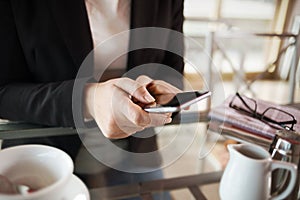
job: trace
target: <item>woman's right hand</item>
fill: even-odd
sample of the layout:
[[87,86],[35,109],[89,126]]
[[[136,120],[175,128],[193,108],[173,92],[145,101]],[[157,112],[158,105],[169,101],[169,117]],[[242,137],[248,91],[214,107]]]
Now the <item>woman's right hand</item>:
[[108,138],[115,139],[127,137],[146,128],[156,126],[160,126],[171,122],[171,114],[158,114],[148,113],[141,108],[140,106],[132,101],[133,98],[144,104],[149,104],[154,103],[155,100],[147,90],[145,85],[140,83],[137,81],[127,78],[117,78],[119,79],[114,79],[101,83],[90,83],[85,86],[85,117],[94,119],[104,135]]

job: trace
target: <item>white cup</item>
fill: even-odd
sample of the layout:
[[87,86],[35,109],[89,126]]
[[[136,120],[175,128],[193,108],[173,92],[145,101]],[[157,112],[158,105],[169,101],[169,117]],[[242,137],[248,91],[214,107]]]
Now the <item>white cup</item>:
[[34,190],[34,191],[27,194],[16,194],[12,195],[6,194],[0,194],[0,200],[50,200],[62,199],[64,194],[64,190],[73,175],[73,168],[74,170],[73,162],[69,155],[58,149],[53,147],[41,145],[23,145],[9,148],[0,151],[0,174],[6,177],[15,184],[25,185]]

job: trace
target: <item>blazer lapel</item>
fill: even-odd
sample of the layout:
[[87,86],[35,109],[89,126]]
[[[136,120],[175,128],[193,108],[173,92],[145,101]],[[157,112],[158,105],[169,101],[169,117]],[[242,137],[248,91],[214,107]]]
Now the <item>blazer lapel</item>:
[[[77,67],[79,67],[87,55],[93,48],[92,36],[91,35],[89,23],[84,0],[50,0],[50,5],[52,9],[53,15],[58,26],[60,30],[62,36]],[[131,5],[131,14],[130,27],[131,29],[145,27],[152,27],[156,26],[157,16],[157,12],[159,4],[159,0],[132,0]],[[133,53],[129,53],[129,56],[127,64],[128,68],[131,68],[140,64],[146,62],[147,56],[140,57],[138,54]],[[141,38],[135,39],[131,34],[130,39],[130,46],[136,44],[139,40],[144,39],[148,39],[146,35]],[[150,55],[151,58],[155,55]]]
[[158,8],[159,4],[159,0],[132,0],[131,11],[131,28],[150,27],[155,25],[157,14],[156,15]]
[[50,5],[52,9],[53,15],[63,38],[74,61],[75,65],[79,67],[85,58],[88,54],[93,48],[92,36],[90,30],[89,23],[84,0],[50,0]]
[[[158,8],[159,4],[159,0],[132,0],[131,3],[131,20],[130,28],[132,29],[146,27],[155,27],[156,25]],[[134,67],[148,62],[154,55],[144,55],[148,53],[146,53],[142,49],[141,51],[137,52],[129,52],[128,56],[128,60],[127,64],[129,70],[130,69]],[[147,34],[143,35],[134,35],[131,31],[129,45],[130,49],[134,48],[135,46],[139,44],[140,41],[146,41],[148,37],[148,35]],[[143,52],[144,54],[141,55],[142,50]]]

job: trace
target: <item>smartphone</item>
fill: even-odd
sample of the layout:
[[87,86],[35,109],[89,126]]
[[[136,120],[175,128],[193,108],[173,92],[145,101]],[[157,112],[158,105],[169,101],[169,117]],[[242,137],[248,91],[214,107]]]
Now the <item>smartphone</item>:
[[189,92],[185,92],[174,94],[168,94],[160,95],[155,97],[157,104],[154,106],[146,106],[145,105],[144,110],[150,113],[170,113],[177,112],[188,107],[193,104],[197,102],[210,96],[211,96],[211,92],[209,91],[199,92],[201,91],[191,91]]

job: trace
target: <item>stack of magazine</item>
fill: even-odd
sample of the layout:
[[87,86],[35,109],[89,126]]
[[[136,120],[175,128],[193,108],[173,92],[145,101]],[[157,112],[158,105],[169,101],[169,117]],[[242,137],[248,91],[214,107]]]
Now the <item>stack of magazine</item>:
[[[259,138],[263,141],[264,140],[272,140],[275,135],[278,128],[271,126],[267,123],[253,117],[245,114],[235,109],[230,107],[229,105],[232,100],[234,96],[230,96],[225,100],[223,104],[211,109],[209,116],[210,118],[209,129],[213,131],[234,133],[237,138],[242,137]],[[255,99],[257,106],[257,112],[261,113],[265,110],[270,107],[274,107],[284,111],[293,115],[297,122],[292,129],[300,134],[300,109],[289,106],[280,105],[258,99]],[[273,115],[276,115],[275,111]]]

